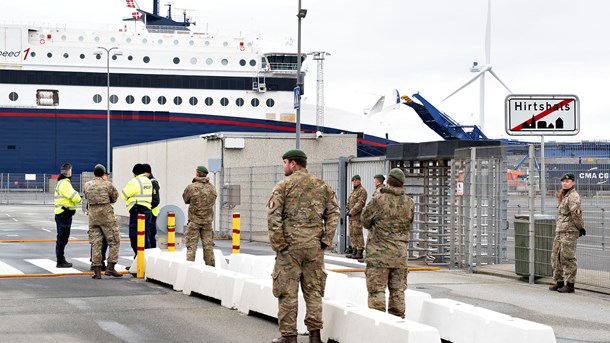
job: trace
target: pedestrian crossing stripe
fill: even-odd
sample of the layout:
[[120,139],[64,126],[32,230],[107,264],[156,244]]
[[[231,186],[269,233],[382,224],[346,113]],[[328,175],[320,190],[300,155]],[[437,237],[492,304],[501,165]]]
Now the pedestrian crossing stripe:
[[[126,271],[125,265],[119,264],[117,263],[115,266],[115,270],[116,270],[119,272]],[[90,263],[89,258],[75,258],[74,260],[81,262],[90,266]],[[107,262],[106,263],[107,265]]]
[[[25,259],[24,261],[47,271],[51,274],[79,274],[90,271],[90,257],[84,257],[80,258],[68,258],[68,262],[75,262],[75,265],[71,268],[56,268],[57,262],[53,259]],[[22,271],[4,262],[0,261],[0,276],[13,275],[27,275]],[[117,263],[115,266],[115,270],[119,272],[126,272],[126,265],[131,265],[134,256],[120,256],[119,261],[124,260],[124,264]]]
[[0,261],[0,275],[5,275],[20,274],[24,274],[20,270],[13,267],[5,263]]

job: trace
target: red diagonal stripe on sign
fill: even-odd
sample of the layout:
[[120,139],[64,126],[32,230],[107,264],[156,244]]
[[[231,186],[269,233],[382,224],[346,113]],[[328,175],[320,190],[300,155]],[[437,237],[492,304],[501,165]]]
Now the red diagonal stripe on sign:
[[[565,99],[548,109],[534,116],[535,121],[539,121],[541,119],[565,105],[569,104],[569,103],[574,101],[574,99]],[[523,123],[520,124],[512,128],[511,131],[519,131],[522,129],[522,125]],[[531,125],[532,120],[531,118],[526,121],[529,125]]]

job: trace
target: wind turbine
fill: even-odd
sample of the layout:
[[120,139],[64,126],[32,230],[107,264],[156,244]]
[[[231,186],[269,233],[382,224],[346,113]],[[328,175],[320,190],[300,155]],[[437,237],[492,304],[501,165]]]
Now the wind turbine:
[[482,132],[485,132],[484,128],[485,122],[484,112],[485,98],[484,94],[485,92],[485,73],[489,72],[501,84],[512,94],[510,90],[496,74],[492,69],[492,66],[490,62],[491,38],[491,0],[488,0],[488,7],[486,28],[485,41],[485,64],[482,69],[478,64],[478,62],[473,62],[473,66],[471,68],[471,72],[476,72],[478,73],[467,82],[445,98],[443,102],[473,82],[478,78],[480,82],[480,92],[479,125]]

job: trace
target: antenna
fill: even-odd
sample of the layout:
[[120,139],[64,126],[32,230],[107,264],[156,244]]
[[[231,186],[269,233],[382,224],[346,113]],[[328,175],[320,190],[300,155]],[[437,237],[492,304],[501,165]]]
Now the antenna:
[[324,125],[324,96],[323,63],[326,56],[330,56],[331,54],[327,52],[321,51],[315,51],[313,52],[308,52],[307,55],[313,55],[313,60],[317,60],[317,70],[316,93],[316,121],[317,131],[320,132]]

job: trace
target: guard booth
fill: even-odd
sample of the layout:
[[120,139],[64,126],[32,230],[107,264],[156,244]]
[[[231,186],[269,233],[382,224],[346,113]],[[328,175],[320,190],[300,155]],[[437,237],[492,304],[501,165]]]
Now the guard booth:
[[[498,216],[498,204],[483,204],[480,191],[471,188],[468,181],[472,176],[479,177],[489,174],[490,163],[472,165],[470,161],[455,163],[455,150],[477,147],[496,147],[499,151],[502,143],[498,141],[461,141],[455,140],[419,143],[405,143],[388,146],[386,156],[393,168],[397,167],[404,171],[406,178],[405,187],[406,193],[414,199],[416,205],[414,219],[410,233],[409,259],[423,259],[430,265],[445,265],[458,268],[473,264],[469,259],[472,254],[468,252],[473,245],[481,247],[482,235],[473,235],[474,230],[485,228],[493,231],[497,229],[491,221],[485,222],[483,217]],[[493,169],[500,169],[494,165]]]

